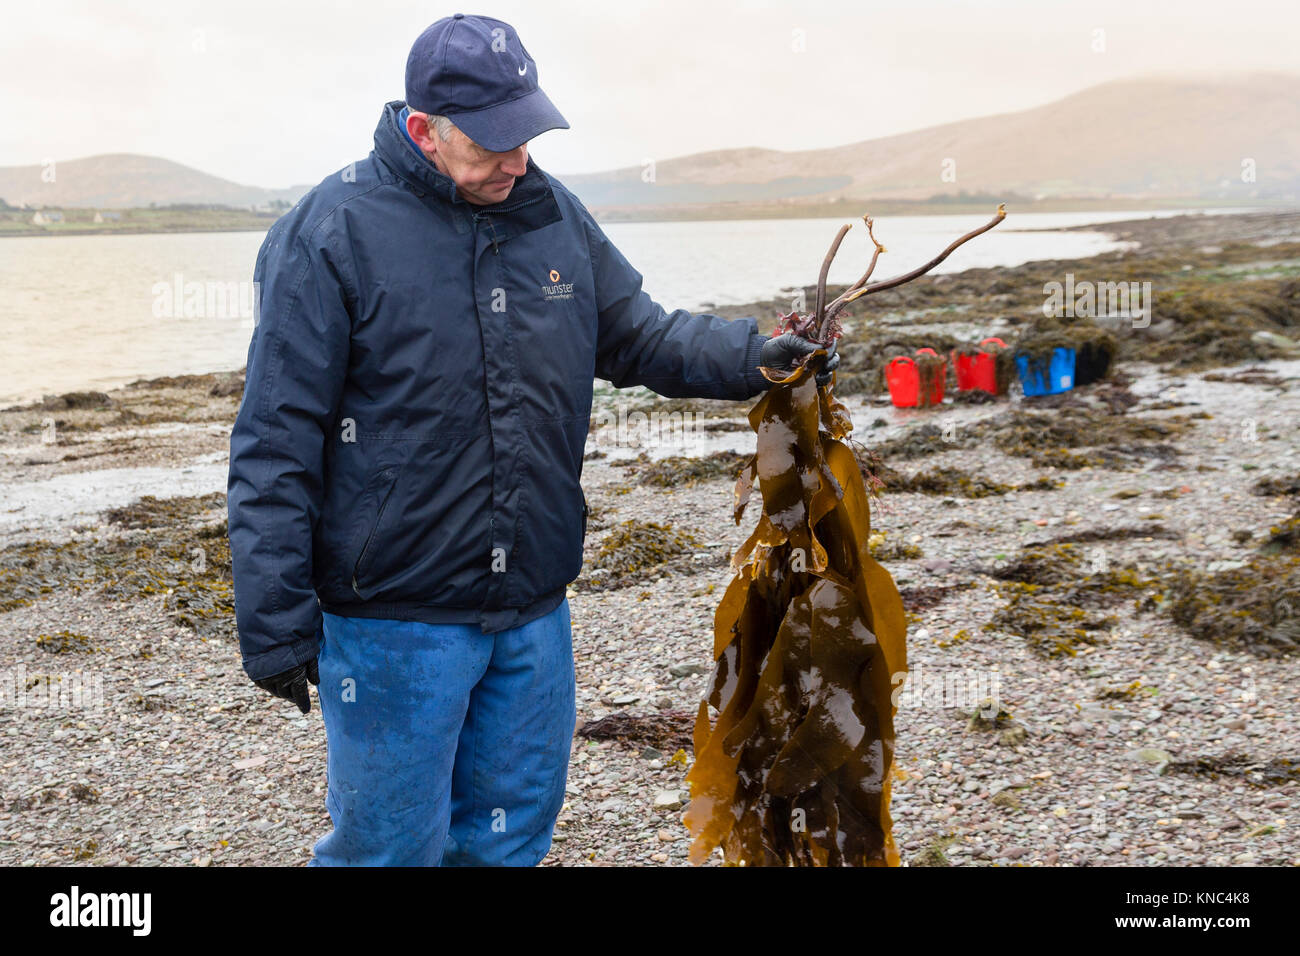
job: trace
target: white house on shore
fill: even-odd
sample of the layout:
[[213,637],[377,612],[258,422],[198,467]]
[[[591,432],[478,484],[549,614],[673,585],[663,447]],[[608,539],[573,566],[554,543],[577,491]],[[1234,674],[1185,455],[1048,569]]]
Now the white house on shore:
[[44,225],[63,221],[63,212],[42,210],[35,213],[31,221],[35,225]]

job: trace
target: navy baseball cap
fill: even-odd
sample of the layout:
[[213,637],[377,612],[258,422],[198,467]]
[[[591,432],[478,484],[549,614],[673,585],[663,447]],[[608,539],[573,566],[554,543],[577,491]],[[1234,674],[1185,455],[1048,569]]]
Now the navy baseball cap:
[[538,85],[537,67],[511,26],[497,19],[458,13],[433,23],[417,38],[408,57],[405,80],[407,107],[419,112],[446,116],[474,142],[493,152],[509,152],[547,130],[570,126]]

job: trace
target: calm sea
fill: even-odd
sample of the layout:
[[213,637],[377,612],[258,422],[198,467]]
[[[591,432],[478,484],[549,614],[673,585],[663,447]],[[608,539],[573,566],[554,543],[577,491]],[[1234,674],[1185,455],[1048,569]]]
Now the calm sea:
[[[8,404],[79,389],[105,389],[144,377],[236,369],[243,365],[252,328],[252,270],[263,232],[0,239],[0,326],[7,346],[0,350],[0,403]],[[823,255],[842,219],[612,223],[602,227],[644,278],[644,288],[664,307],[700,311],[703,303],[738,304],[780,295],[783,289],[815,282]],[[1018,232],[1136,218],[1136,212],[1013,214],[995,230],[955,252],[936,272],[947,272],[1048,258],[1076,258],[1123,246],[1098,233]],[[988,220],[986,215],[882,217],[876,221],[877,238],[888,248],[875,273],[884,278],[926,261],[954,238]],[[870,247],[860,220],[845,240],[830,277],[833,284],[854,281],[866,263]]]

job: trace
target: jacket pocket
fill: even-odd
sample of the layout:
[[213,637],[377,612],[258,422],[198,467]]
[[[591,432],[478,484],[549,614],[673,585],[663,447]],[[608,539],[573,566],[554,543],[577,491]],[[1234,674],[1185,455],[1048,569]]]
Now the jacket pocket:
[[585,491],[580,488],[580,492],[582,495],[582,539],[585,543],[588,522],[589,508],[585,495]]
[[376,478],[379,505],[353,565],[351,584],[353,591],[365,601],[366,596],[362,591],[361,583],[379,548],[378,533],[389,506],[400,470],[400,466],[391,466],[381,471]]

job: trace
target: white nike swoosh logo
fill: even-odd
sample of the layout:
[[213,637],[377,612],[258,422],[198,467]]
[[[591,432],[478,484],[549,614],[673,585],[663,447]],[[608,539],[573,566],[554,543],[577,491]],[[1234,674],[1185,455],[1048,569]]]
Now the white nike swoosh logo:
[[523,68],[518,70],[518,75],[523,76],[526,74],[528,66],[526,63]]

